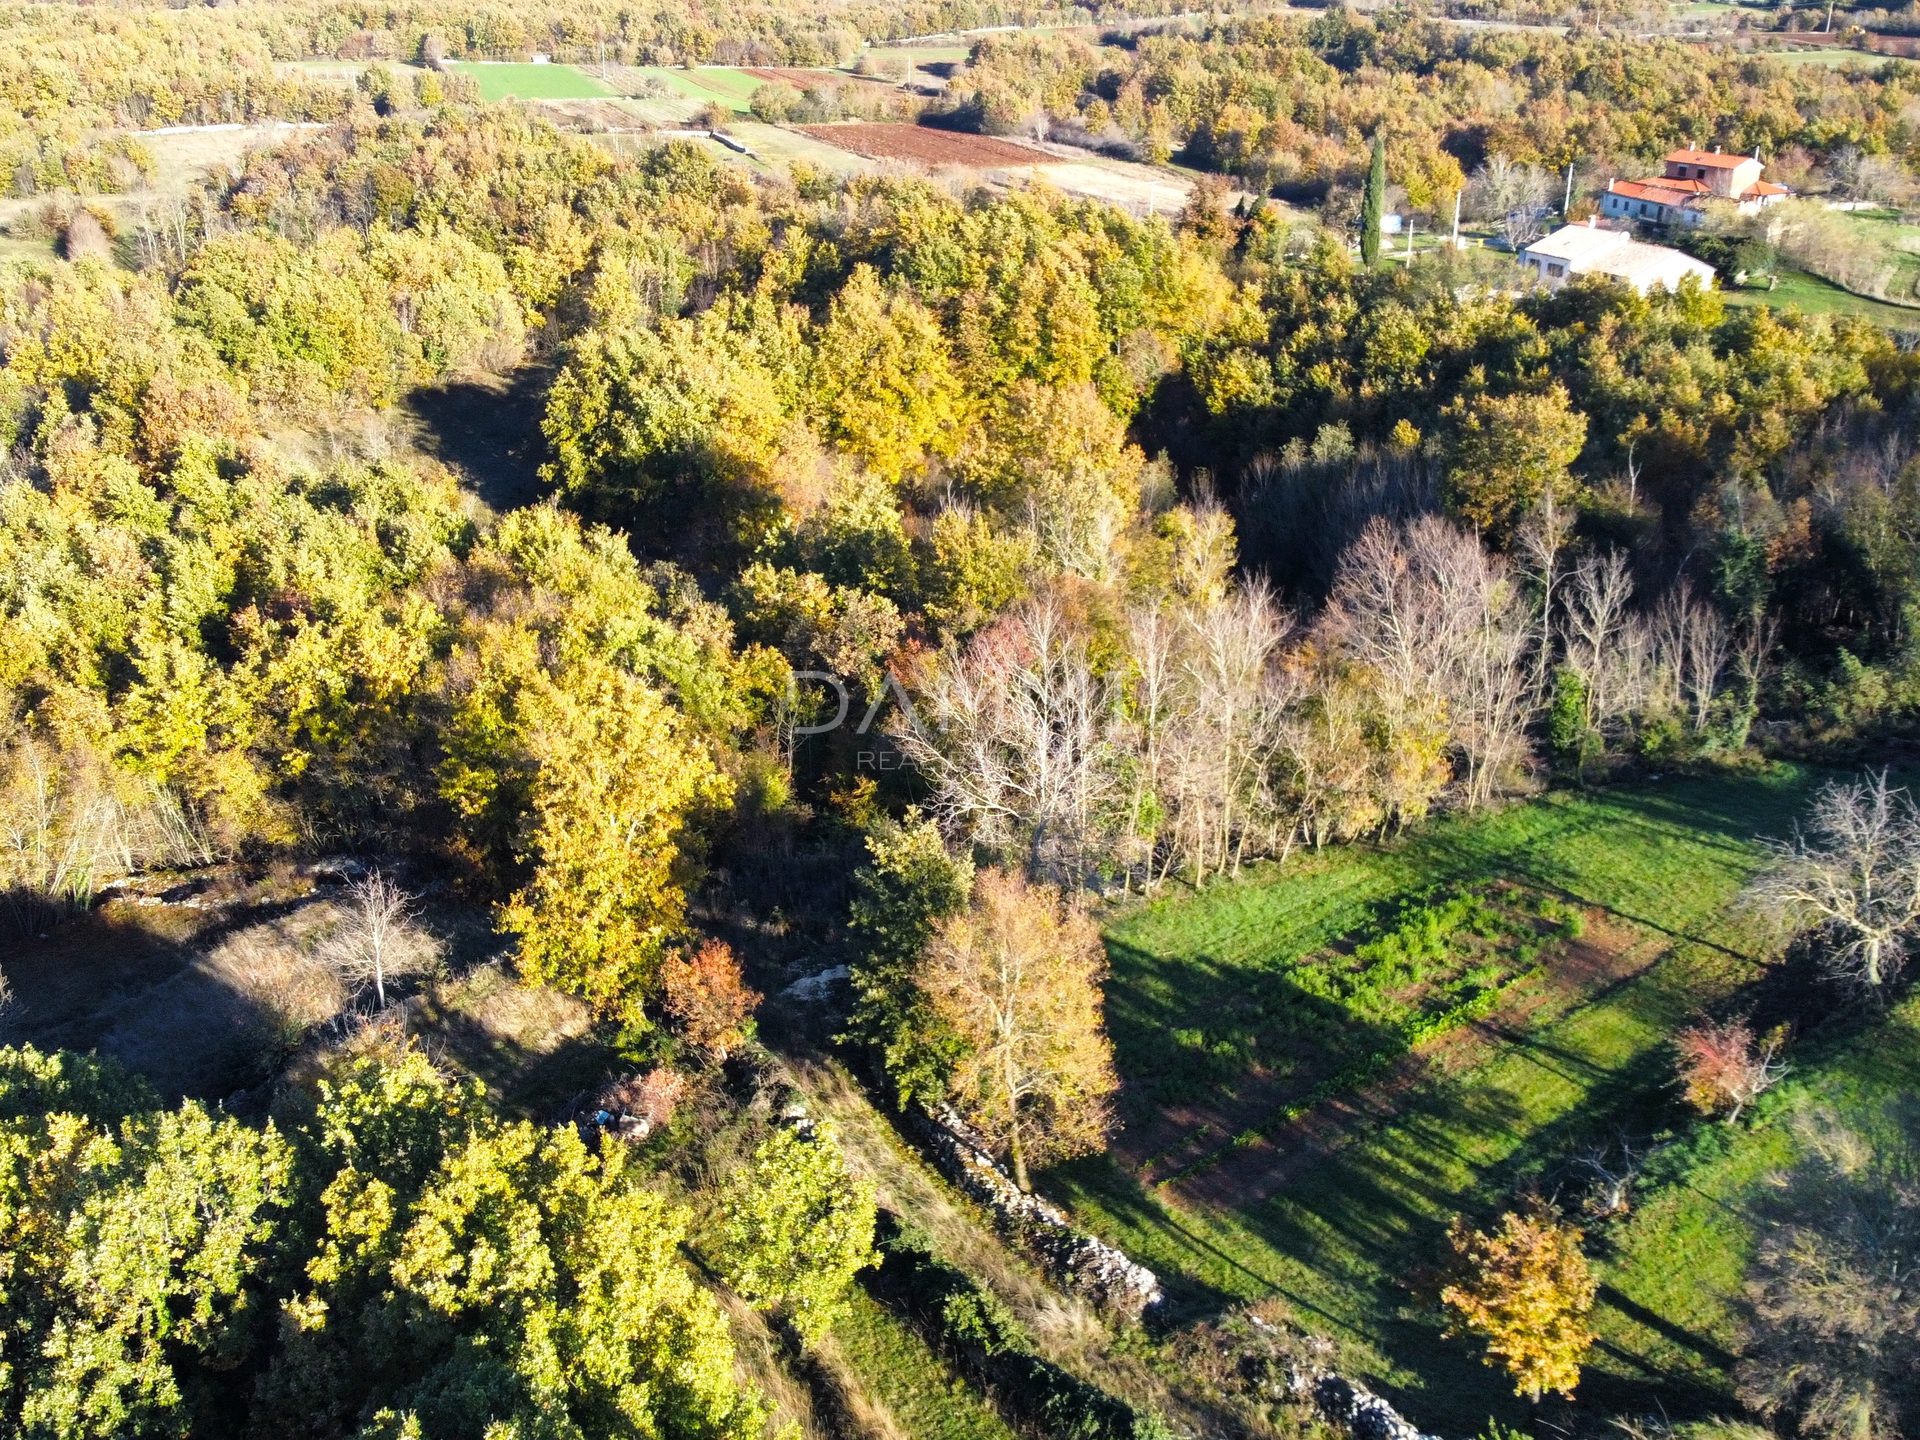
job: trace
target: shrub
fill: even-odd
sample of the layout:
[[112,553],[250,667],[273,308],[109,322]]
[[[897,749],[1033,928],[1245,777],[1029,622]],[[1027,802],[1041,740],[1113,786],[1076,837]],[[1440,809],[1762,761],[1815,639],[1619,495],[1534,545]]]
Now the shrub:
[[1745,1019],[1722,1023],[1707,1021],[1682,1031],[1675,1037],[1680,1082],[1688,1103],[1705,1116],[1724,1115],[1729,1124],[1736,1121],[1744,1108],[1776,1083],[1785,1072],[1785,1064],[1777,1058],[1787,1039],[1783,1026],[1758,1039]]

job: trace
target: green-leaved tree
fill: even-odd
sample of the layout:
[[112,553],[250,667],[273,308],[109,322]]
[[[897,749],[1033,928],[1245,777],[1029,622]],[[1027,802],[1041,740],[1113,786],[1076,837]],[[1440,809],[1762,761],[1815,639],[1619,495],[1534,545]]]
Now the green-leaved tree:
[[1361,250],[1363,262],[1370,269],[1379,266],[1382,249],[1382,223],[1385,211],[1386,157],[1384,138],[1377,132],[1372,141],[1370,161],[1361,214]]

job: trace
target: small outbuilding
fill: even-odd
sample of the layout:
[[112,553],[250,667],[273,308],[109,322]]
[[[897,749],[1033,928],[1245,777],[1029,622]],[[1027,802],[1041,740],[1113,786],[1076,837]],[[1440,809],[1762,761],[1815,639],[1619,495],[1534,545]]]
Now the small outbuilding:
[[1642,295],[1657,285],[1676,292],[1685,276],[1695,275],[1703,286],[1710,286],[1716,273],[1713,267],[1679,250],[1638,241],[1623,231],[1601,229],[1591,221],[1583,225],[1566,225],[1521,250],[1520,263],[1533,271],[1542,283],[1557,290],[1578,274],[1602,274],[1626,282]]

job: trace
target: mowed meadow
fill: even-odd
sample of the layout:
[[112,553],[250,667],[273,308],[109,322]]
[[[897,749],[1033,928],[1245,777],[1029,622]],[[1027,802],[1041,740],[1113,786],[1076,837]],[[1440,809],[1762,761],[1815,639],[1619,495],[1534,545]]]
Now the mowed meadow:
[[[1578,1214],[1586,1185],[1577,1157],[1596,1146],[1666,1142],[1627,1217],[1589,1228],[1602,1296],[1580,1400],[1613,1412],[1663,1408],[1678,1417],[1730,1410],[1731,1298],[1740,1285],[1751,1235],[1740,1210],[1796,1143],[1779,1117],[1811,1088],[1856,1093],[1844,1076],[1859,1056],[1844,1036],[1795,1059],[1795,1079],[1738,1128],[1696,1125],[1678,1102],[1669,1037],[1706,1008],[1747,1007],[1780,977],[1767,966],[1771,948],[1739,894],[1764,860],[1761,839],[1786,835],[1825,775],[1778,764],[1764,769],[1660,778],[1598,792],[1560,792],[1494,813],[1442,819],[1393,844],[1300,854],[1200,891],[1124,908],[1109,925],[1108,1012],[1123,1081],[1123,1131],[1112,1155],[1056,1169],[1044,1187],[1164,1276],[1177,1311],[1278,1297],[1302,1326],[1333,1338],[1345,1364],[1392,1396],[1422,1428],[1472,1435],[1492,1415],[1521,1424],[1528,1409],[1468,1343],[1444,1339],[1426,1278],[1454,1213],[1482,1222],[1529,1188]],[[1511,988],[1490,1012],[1420,1047],[1378,1081],[1316,1107],[1297,1123],[1262,1124],[1245,1106],[1287,1061],[1299,1005],[1329,1006],[1304,971],[1353,966],[1354,938],[1393,934],[1393,916],[1434,914],[1433,898],[1492,886],[1556,899],[1585,917],[1578,942],[1548,938],[1537,977]],[[1891,1047],[1911,1070],[1919,1054],[1909,1015]],[[1214,1133],[1182,1137],[1182,1122]]]

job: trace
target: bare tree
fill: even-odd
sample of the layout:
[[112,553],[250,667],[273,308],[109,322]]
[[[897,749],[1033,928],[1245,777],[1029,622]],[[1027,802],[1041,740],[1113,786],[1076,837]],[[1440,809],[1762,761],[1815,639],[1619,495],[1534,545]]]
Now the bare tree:
[[1162,820],[1161,810],[1168,790],[1167,744],[1179,713],[1181,681],[1178,648],[1179,627],[1177,617],[1165,606],[1142,606],[1129,614],[1131,672],[1128,697],[1129,741],[1136,761],[1128,813],[1129,830],[1146,842],[1148,879],[1152,878],[1153,855]]
[[934,813],[988,844],[1023,844],[1030,872],[1084,875],[1099,826],[1109,819],[1116,783],[1116,743],[1120,730],[1116,695],[1089,662],[1085,643],[1056,599],[1042,596],[975,637],[964,651],[950,652],[922,698],[926,729],[909,728],[896,739],[934,784]]
[[1623,720],[1630,710],[1637,708],[1643,697],[1632,694],[1621,652],[1631,623],[1628,608],[1633,588],[1625,555],[1612,550],[1604,556],[1585,556],[1569,577],[1562,630],[1563,651],[1566,662],[1580,678],[1586,696],[1588,728],[1602,730]]
[[1246,828],[1261,797],[1261,784],[1279,740],[1280,703],[1268,677],[1270,665],[1293,621],[1277,607],[1263,585],[1255,584],[1220,603],[1190,607],[1183,615],[1184,669],[1188,701],[1178,732],[1177,829],[1197,881],[1209,870],[1237,868],[1244,850]]
[[1377,677],[1386,723],[1413,726],[1439,721],[1460,753],[1469,808],[1488,800],[1500,771],[1524,751],[1529,705],[1526,660],[1531,618],[1504,562],[1487,554],[1472,534],[1438,517],[1427,516],[1398,531],[1376,520],[1344,556],[1329,612],[1330,622],[1353,655]]
[[1744,1357],[1735,1373],[1740,1399],[1766,1417],[1791,1416],[1800,1435],[1845,1440],[1906,1440],[1920,1424],[1920,1247],[1920,1187],[1914,1183],[1920,1148],[1911,1113],[1897,1114],[1894,1133],[1866,1137],[1843,1128],[1831,1115],[1814,1112],[1797,1119],[1799,1162],[1775,1184],[1745,1289]]
[[379,1009],[387,1008],[387,981],[437,971],[444,957],[441,943],[417,923],[416,901],[389,876],[376,868],[350,883],[344,916],[327,942],[327,957],[345,982],[357,992],[372,986]]
[[1664,695],[1673,708],[1687,715],[1694,734],[1704,731],[1722,675],[1733,652],[1732,634],[1716,608],[1695,598],[1690,583],[1683,577],[1671,588],[1654,614],[1653,627],[1656,662]]
[[1573,526],[1574,516],[1560,509],[1554,487],[1548,486],[1542,494],[1541,502],[1518,533],[1519,548],[1528,563],[1531,577],[1540,592],[1532,680],[1536,698],[1545,694],[1552,657],[1556,620],[1555,603],[1560,577],[1560,558]]
[[1529,162],[1516,163],[1496,153],[1472,175],[1465,193],[1469,213],[1480,219],[1497,221],[1508,244],[1516,251],[1537,238],[1541,230],[1541,217],[1549,202],[1551,187],[1545,171]]
[[1876,994],[1898,974],[1920,915],[1920,813],[1906,789],[1890,787],[1885,769],[1857,783],[1830,782],[1820,790],[1805,828],[1797,826],[1791,840],[1771,845],[1775,863],[1755,882],[1759,902],[1797,933],[1820,936],[1826,968],[1836,977]]
[[1632,1192],[1648,1162],[1660,1147],[1635,1145],[1624,1137],[1614,1142],[1591,1145],[1573,1158],[1573,1167],[1590,1178],[1592,1186],[1583,1208],[1596,1219],[1614,1218],[1628,1213],[1632,1205]]

